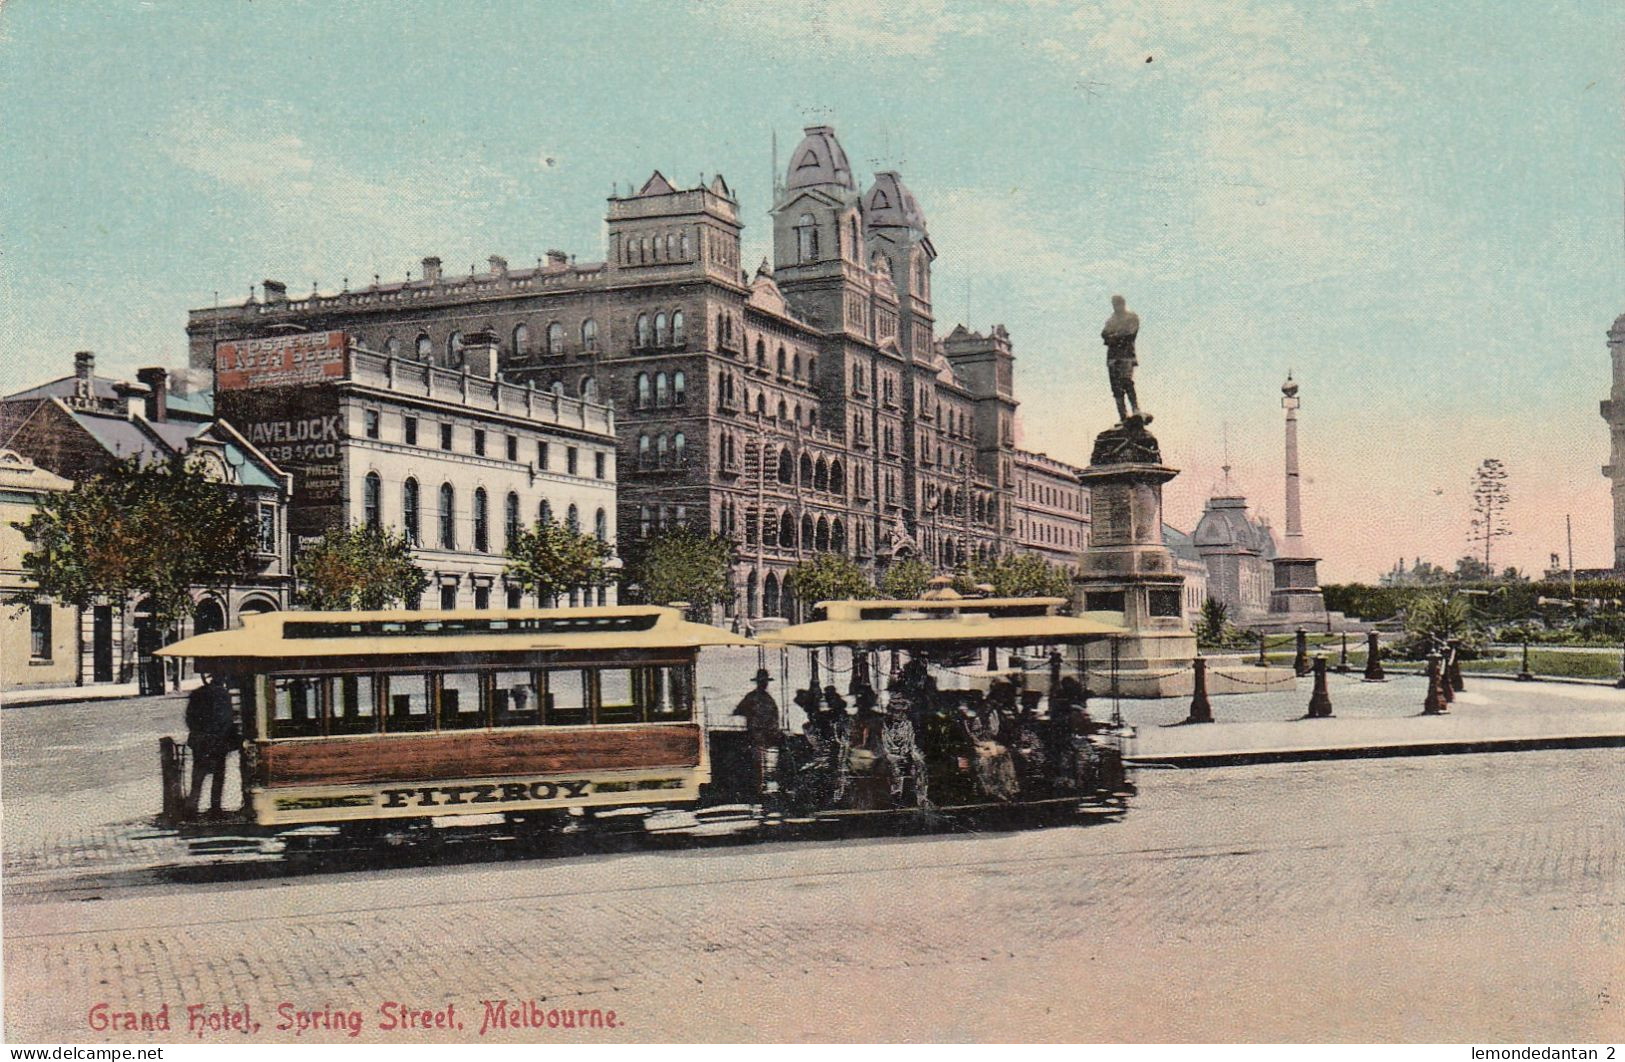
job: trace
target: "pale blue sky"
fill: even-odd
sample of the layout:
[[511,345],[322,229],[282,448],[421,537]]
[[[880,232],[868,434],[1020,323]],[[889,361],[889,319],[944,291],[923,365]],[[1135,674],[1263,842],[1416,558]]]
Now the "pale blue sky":
[[588,259],[601,257],[603,197],[658,168],[681,184],[721,171],[741,196],[750,264],[767,252],[771,132],[786,157],[804,123],[833,123],[862,180],[877,168],[900,168],[926,213],[938,254],[935,291],[939,330],[1004,321],[1016,341],[1025,443],[1082,464],[1092,435],[1112,420],[1097,332],[1116,290],[1143,316],[1141,390],[1179,477],[1168,489],[1169,517],[1188,529],[1217,475],[1226,423],[1239,480],[1280,520],[1280,383],[1289,366],[1302,378],[1306,521],[1328,580],[1373,575],[1403,553],[1449,562],[1463,551],[1468,474],[1484,456],[1502,457],[1512,471],[1515,531],[1502,560],[1537,567],[1562,543],[1563,512],[1573,511],[1579,564],[1608,563],[1607,431],[1596,410],[1609,385],[1604,330],[1625,307],[1622,243],[1622,11],[1615,0],[1560,3],[1095,3],[830,0],[798,6],[742,0],[587,5],[476,3],[10,3],[0,9],[0,317],[3,391],[69,371],[72,350],[94,349],[105,372],[184,360],[186,309],[246,297],[250,283],[276,276],[297,292],[399,277],[430,253],[459,270],[494,254],[529,263],[553,246]]

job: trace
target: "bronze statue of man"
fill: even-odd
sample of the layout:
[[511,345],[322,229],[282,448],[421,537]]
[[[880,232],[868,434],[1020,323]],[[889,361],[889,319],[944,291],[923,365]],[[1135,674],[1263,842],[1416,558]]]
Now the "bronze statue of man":
[[1101,334],[1105,344],[1109,380],[1121,420],[1125,424],[1129,421],[1131,408],[1134,418],[1142,417],[1134,386],[1133,376],[1136,365],[1135,343],[1140,323],[1137,315],[1127,309],[1124,296],[1112,295],[1113,314],[1105,321]]

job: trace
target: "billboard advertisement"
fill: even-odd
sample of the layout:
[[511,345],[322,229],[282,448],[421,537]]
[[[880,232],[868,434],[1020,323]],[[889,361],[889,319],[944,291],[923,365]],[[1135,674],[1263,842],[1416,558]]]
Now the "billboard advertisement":
[[249,339],[220,341],[215,348],[216,392],[261,388],[297,386],[343,378],[345,374],[347,337],[343,330]]
[[289,512],[289,530],[292,535],[313,535],[344,523],[342,454],[346,433],[338,396],[331,388],[264,388],[222,391],[216,399],[216,413],[227,420],[273,462],[293,476],[293,497]]

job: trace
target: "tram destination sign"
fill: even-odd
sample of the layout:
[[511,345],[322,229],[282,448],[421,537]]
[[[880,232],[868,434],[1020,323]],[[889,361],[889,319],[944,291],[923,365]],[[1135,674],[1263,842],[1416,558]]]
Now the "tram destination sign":
[[345,331],[331,331],[218,342],[215,348],[216,392],[259,388],[296,386],[343,378],[345,374],[348,339]]

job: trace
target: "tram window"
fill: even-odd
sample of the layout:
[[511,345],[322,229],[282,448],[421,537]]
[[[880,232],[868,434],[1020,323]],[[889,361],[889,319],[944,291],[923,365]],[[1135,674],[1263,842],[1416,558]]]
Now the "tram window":
[[321,735],[322,729],[321,696],[317,680],[304,677],[276,677],[271,680],[272,699],[269,737],[273,739]]
[[625,723],[641,721],[640,699],[634,695],[633,671],[626,669],[606,669],[598,671],[599,687],[599,702],[596,721],[600,723]]
[[434,730],[434,717],[430,710],[428,677],[420,674],[414,675],[389,674],[385,676],[385,703],[387,707],[386,730],[390,732],[415,732]]
[[483,728],[486,724],[482,693],[481,675],[476,672],[455,672],[439,675],[439,703],[440,729],[445,730]]
[[372,674],[334,676],[327,680],[329,712],[329,734],[359,734],[376,732],[378,725],[375,682]]
[[[651,700],[647,718],[651,721],[671,722],[676,721],[689,721],[692,717],[693,697],[689,671],[686,667],[648,668],[653,674],[653,687],[658,695]],[[664,670],[664,685],[660,680]]]
[[541,721],[541,692],[537,684],[537,674],[527,671],[499,671],[492,674],[491,706],[494,726],[538,725]]
[[590,723],[589,672],[582,670],[558,670],[546,672],[547,708],[545,722],[549,725],[580,725]]

